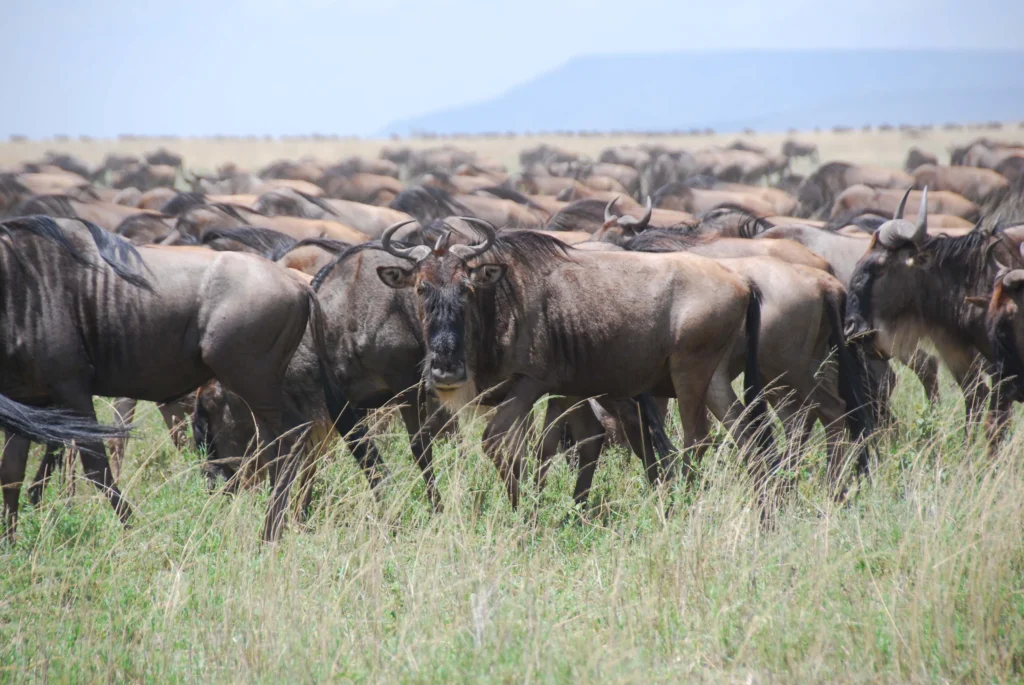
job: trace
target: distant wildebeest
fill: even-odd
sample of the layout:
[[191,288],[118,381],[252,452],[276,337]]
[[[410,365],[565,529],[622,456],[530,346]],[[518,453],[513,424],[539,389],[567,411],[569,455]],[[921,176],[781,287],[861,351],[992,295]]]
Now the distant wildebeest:
[[[194,248],[135,247],[94,225],[78,220],[31,217],[3,222],[4,232],[12,243],[0,253],[4,321],[20,323],[5,326],[0,334],[0,356],[4,359],[1,391],[20,401],[63,407],[94,418],[92,396],[125,397],[162,402],[185,395],[214,376],[246,400],[269,439],[279,439],[277,450],[287,452],[301,423],[283,397],[280,384],[290,359],[310,322],[318,342],[322,342],[322,316],[317,299],[310,288],[283,268],[253,256]],[[83,441],[79,450],[86,474],[106,495],[123,522],[132,512],[114,483],[102,441]],[[29,443],[25,439],[10,440],[4,452],[4,497],[9,517],[15,517]],[[282,460],[272,459],[269,464],[274,488],[264,529],[264,539],[277,539],[282,521]]]
[[[875,188],[859,184],[846,188],[836,199],[830,215],[833,218],[865,211],[871,211],[885,215],[891,215],[901,203],[903,192],[895,189]],[[976,222],[980,217],[980,207],[959,194],[949,191],[935,191],[927,195],[928,200],[926,211],[931,214],[948,214],[961,217]],[[910,200],[916,205],[925,194],[921,191],[911,191]]]
[[201,239],[205,231],[215,228],[235,228],[245,226],[252,226],[266,228],[288,235],[297,240],[305,238],[329,238],[350,243],[357,243],[369,240],[368,235],[336,220],[308,219],[289,216],[266,216],[248,207],[219,203],[193,206],[181,214],[176,220],[175,229],[180,235]]
[[260,195],[253,205],[255,210],[267,216],[292,216],[300,218],[336,221],[355,229],[371,237],[379,237],[388,226],[409,219],[408,214],[390,208],[333,198],[323,198],[313,197],[289,188],[279,188]]
[[690,187],[684,183],[666,185],[656,191],[653,197],[656,207],[686,212],[696,215],[704,214],[724,204],[738,206],[758,216],[768,216],[776,213],[774,205],[758,196],[746,193],[727,190],[716,190]]
[[997,172],[983,168],[963,166],[941,166],[930,164],[924,164],[917,167],[913,172],[915,184],[918,188],[928,187],[933,190],[945,190],[957,193],[978,204],[984,203],[998,193],[1006,192],[1010,184],[1008,180]]
[[819,154],[817,145],[812,143],[806,143],[788,139],[783,143],[781,153],[790,159],[796,159],[804,157],[809,158],[812,163],[817,164],[819,161]]
[[12,214],[16,216],[44,215],[56,218],[78,218],[100,226],[106,230],[113,232],[127,218],[143,214],[159,217],[159,213],[110,203],[77,200],[64,195],[39,195],[30,197],[12,210]]
[[822,218],[830,212],[837,196],[848,187],[859,184],[875,188],[892,188],[903,189],[913,184],[913,178],[904,171],[887,169],[866,165],[853,165],[843,162],[831,162],[822,166],[805,179],[799,190],[798,197],[799,207],[796,215],[805,218]]
[[936,156],[921,150],[913,146],[908,152],[907,159],[904,166],[905,171],[912,174],[923,165],[930,165],[937,166],[939,163]]

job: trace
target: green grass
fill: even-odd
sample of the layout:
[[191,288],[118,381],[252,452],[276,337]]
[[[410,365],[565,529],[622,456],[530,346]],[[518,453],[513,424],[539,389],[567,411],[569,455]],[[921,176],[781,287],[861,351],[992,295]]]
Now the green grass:
[[24,508],[15,544],[0,547],[0,678],[5,680],[255,682],[355,681],[620,682],[999,682],[1021,680],[1024,669],[1024,479],[1019,433],[990,460],[981,441],[964,437],[959,399],[947,382],[942,406],[928,409],[914,380],[903,379],[896,402],[901,427],[883,440],[873,479],[845,506],[832,505],[821,482],[822,445],[812,443],[794,495],[786,502],[773,531],[761,527],[746,478],[728,446],[707,455],[699,487],[672,493],[674,512],[664,517],[664,493],[650,492],[636,460],[617,448],[604,454],[586,520],[567,515],[571,508],[572,473],[560,458],[542,496],[527,503],[538,516],[512,512],[493,468],[479,450],[479,422],[439,449],[438,467],[446,512],[430,515],[417,469],[395,422],[382,444],[393,474],[378,504],[348,454],[337,454],[319,474],[313,519],[271,548],[257,542],[267,492],[251,490],[233,498],[207,493],[195,453],[176,453],[150,408],[126,461],[125,490],[136,508],[135,524],[125,532],[92,486],[52,484],[41,508]]

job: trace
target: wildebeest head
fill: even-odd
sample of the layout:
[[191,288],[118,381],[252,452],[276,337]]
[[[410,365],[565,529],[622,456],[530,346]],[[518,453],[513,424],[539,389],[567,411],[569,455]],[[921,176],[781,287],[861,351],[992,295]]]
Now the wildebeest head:
[[508,267],[501,263],[471,264],[475,259],[488,251],[496,241],[496,230],[487,222],[469,217],[459,218],[480,228],[486,239],[481,243],[472,245],[458,244],[448,246],[452,232],[450,227],[432,247],[424,245],[401,247],[392,242],[395,231],[412,221],[401,222],[388,228],[381,237],[382,248],[391,254],[411,263],[412,267],[382,266],[377,268],[378,276],[385,285],[395,289],[413,288],[427,349],[424,373],[428,386],[441,394],[454,393],[473,385],[468,369],[472,367],[472,360],[467,359],[467,324],[471,319],[467,314],[467,306],[479,290],[495,287],[506,275]]
[[594,234],[593,240],[620,244],[635,237],[647,228],[650,222],[653,211],[652,199],[648,195],[644,215],[639,219],[629,215],[615,215],[615,204],[619,198],[613,198],[608,204],[605,209],[603,226]]
[[[987,334],[992,351],[994,366],[1000,379],[1004,384],[1000,391],[1010,393],[1015,400],[1024,402],[1024,357],[1021,352],[1024,341],[1024,269],[1014,269],[1002,268],[996,279],[992,294],[987,304],[986,323]],[[1021,250],[1024,257],[1024,245]]]
[[882,322],[902,319],[911,315],[915,293],[928,285],[927,273],[934,264],[934,258],[930,251],[921,248],[927,236],[927,187],[922,194],[922,202],[916,223],[903,218],[910,189],[904,195],[892,219],[882,224],[875,233],[868,251],[860,260],[853,274],[848,295],[846,333],[848,337],[856,337],[861,344],[870,343]]

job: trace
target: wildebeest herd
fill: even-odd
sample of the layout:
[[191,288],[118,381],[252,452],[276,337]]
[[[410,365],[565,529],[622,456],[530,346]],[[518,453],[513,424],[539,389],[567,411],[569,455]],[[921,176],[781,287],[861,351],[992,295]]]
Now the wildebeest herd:
[[[178,446],[189,423],[211,480],[226,476],[229,489],[266,477],[272,486],[263,539],[279,538],[295,481],[301,480],[301,513],[307,511],[315,465],[327,440],[339,434],[376,490],[388,475],[366,421],[373,410],[397,407],[435,511],[443,506],[432,466],[432,446],[470,409],[488,412],[482,443],[517,507],[536,403],[549,397],[536,452],[538,488],[559,450],[575,450],[579,459],[574,498],[584,504],[605,442],[619,438],[640,458],[651,485],[693,475],[711,437],[711,418],[721,422],[746,458],[764,508],[776,473],[795,465],[818,422],[827,438],[827,483],[837,497],[869,466],[872,433],[889,422],[894,360],[911,367],[931,399],[938,395],[938,360],[947,366],[965,394],[969,426],[984,423],[994,450],[1016,400],[1024,401],[1024,291],[1024,147],[982,139],[952,152],[950,166],[915,148],[904,171],[828,161],[805,178],[790,172],[793,157],[818,158],[815,146],[789,140],[777,154],[740,142],[726,148],[685,151],[654,145],[608,148],[595,160],[545,144],[521,152],[518,172],[457,147],[384,149],[378,159],[280,161],[252,174],[229,164],[210,175],[198,175],[163,149],[139,159],[111,156],[97,169],[57,152],[0,175],[0,426],[7,434],[0,470],[6,529],[13,536],[31,441],[48,446],[29,495],[36,502],[66,443],[79,453],[85,472],[127,523],[132,511],[116,484],[136,400],[157,402]],[[116,398],[116,426],[97,424],[93,397]],[[679,450],[663,427],[670,398],[675,403],[684,439]]]

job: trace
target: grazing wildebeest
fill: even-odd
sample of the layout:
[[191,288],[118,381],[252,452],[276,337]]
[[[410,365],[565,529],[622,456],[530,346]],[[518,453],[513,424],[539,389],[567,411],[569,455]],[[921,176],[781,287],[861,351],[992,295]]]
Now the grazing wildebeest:
[[[900,203],[903,193],[895,189],[879,189],[859,184],[846,188],[836,199],[830,215],[834,218],[867,210],[886,215],[892,214]],[[949,214],[977,221],[980,217],[980,207],[959,194],[948,191],[936,191],[928,194],[927,212],[934,214]],[[917,204],[923,195],[920,191],[911,191],[910,201]]]
[[[847,334],[867,351],[886,357],[910,355],[924,339],[932,343],[964,392],[969,423],[978,418],[988,391],[983,378],[987,360],[993,357],[987,334],[984,309],[971,304],[977,298],[987,299],[1001,264],[1016,266],[1021,262],[1014,245],[1002,237],[979,229],[961,237],[928,236],[926,216],[914,223],[904,219],[905,200],[898,208],[893,220],[881,227],[854,271],[849,291],[847,318]],[[997,394],[993,398],[994,415],[1002,414],[1004,397]],[[921,213],[927,199],[923,195]]]
[[939,163],[936,156],[925,152],[913,146],[908,152],[907,160],[904,167],[905,171],[912,174],[920,167],[924,165],[930,165],[937,166]]
[[928,187],[934,190],[946,190],[955,192],[976,203],[984,203],[995,194],[1005,192],[1010,182],[998,172],[983,168],[962,166],[941,166],[933,164],[919,165],[913,172],[916,187]]
[[[135,247],[91,223],[76,220],[30,217],[4,222],[5,248],[1,251],[3,319],[20,325],[5,325],[0,335],[3,374],[1,391],[19,401],[64,407],[94,418],[92,396],[125,397],[161,402],[183,396],[214,376],[246,400],[267,436],[280,439],[277,449],[287,451],[299,421],[281,393],[281,381],[291,357],[310,321],[318,344],[322,341],[322,315],[313,290],[285,269],[257,257],[236,253],[219,253],[201,248]],[[131,509],[115,486],[101,440],[83,441],[79,449],[86,475],[105,492],[122,521],[129,519]],[[23,440],[4,451],[4,500],[10,518],[16,516],[20,487],[14,487],[23,480],[29,442]],[[269,463],[273,490],[263,537],[269,541],[279,537],[284,510],[281,484],[289,480],[282,472],[283,459]]]
[[[763,421],[765,410],[757,365],[757,341],[760,306],[756,288],[744,278],[710,260],[683,253],[649,255],[576,251],[544,235],[526,231],[498,235],[491,225],[474,220],[486,237],[481,244],[448,246],[443,238],[434,246],[400,247],[390,242],[395,226],[382,236],[382,248],[410,266],[377,266],[378,276],[389,288],[412,289],[427,354],[423,375],[429,389],[455,413],[477,398],[479,388],[506,387],[504,400],[484,431],[484,446],[505,482],[513,507],[518,505],[523,462],[521,452],[526,421],[536,401],[546,394],[586,397],[630,398],[646,392],[676,397],[684,433],[686,474],[692,476],[692,460],[702,455],[709,428],[706,412],[707,394],[716,367],[739,336],[747,336],[746,398],[755,423]],[[638,319],[649,323],[642,328],[634,325]]]
[[848,187],[859,184],[875,188],[905,188],[913,184],[913,178],[905,171],[888,169],[867,165],[853,165],[843,162],[831,162],[822,166],[804,180],[798,192],[799,205],[796,215],[803,218],[822,218],[830,212],[837,196]]
[[790,139],[784,142],[781,149],[782,154],[791,160],[803,157],[809,158],[816,165],[819,160],[818,145],[811,143],[804,143]]
[[690,187],[684,182],[671,184],[658,189],[653,196],[655,207],[687,212],[697,215],[703,214],[725,204],[741,207],[745,210],[762,217],[778,213],[774,205],[758,196],[741,192]]

